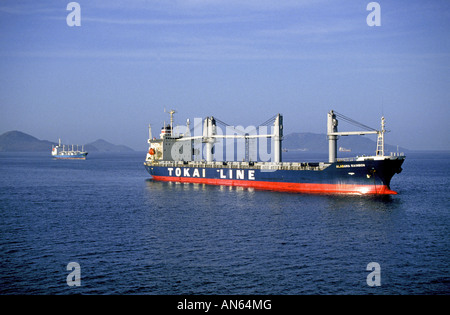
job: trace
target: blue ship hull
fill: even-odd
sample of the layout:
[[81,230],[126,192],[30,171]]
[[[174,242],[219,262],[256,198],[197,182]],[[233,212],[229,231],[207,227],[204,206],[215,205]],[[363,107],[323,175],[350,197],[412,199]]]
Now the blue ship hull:
[[81,153],[83,154],[66,155],[61,154],[59,155],[54,155],[53,158],[56,159],[80,159],[85,160],[88,153]]
[[396,194],[396,192],[390,189],[390,181],[394,174],[401,172],[401,167],[404,157],[377,160],[371,159],[329,163],[297,163],[292,167],[293,163],[281,163],[269,169],[264,168],[261,164],[255,163],[235,165],[231,163],[174,162],[170,163],[145,162],[145,167],[154,180],[209,184],[216,185],[238,186],[272,190],[311,193],[375,194]]

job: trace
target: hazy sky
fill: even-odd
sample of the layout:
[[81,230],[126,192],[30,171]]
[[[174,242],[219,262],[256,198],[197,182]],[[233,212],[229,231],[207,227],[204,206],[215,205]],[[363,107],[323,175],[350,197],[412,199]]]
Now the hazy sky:
[[[70,1],[33,1],[1,0],[0,8],[0,133],[17,129],[43,139],[55,141],[60,137],[67,143],[84,144],[100,138],[146,151],[147,127],[151,122],[154,136],[168,116],[164,109],[177,109],[176,123],[184,124],[187,118],[215,116],[231,125],[256,125],[279,113],[284,115],[285,134],[292,132],[326,133],[326,114],[331,109],[378,129],[381,114],[387,118],[387,143],[413,149],[450,149],[450,0],[422,1],[380,0],[381,26],[368,26],[366,19],[370,12],[366,7],[370,1],[356,0],[329,1],[311,0],[173,0],[122,0],[118,1],[94,0],[77,1],[81,8],[81,26],[68,27],[66,6]],[[353,129],[340,124],[340,131]]]

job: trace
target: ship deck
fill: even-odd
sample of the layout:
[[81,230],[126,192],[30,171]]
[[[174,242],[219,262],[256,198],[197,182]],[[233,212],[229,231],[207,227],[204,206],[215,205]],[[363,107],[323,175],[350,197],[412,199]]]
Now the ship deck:
[[[273,170],[307,170],[320,171],[324,170],[334,163],[318,162],[256,162],[218,161],[211,162],[201,161],[161,161],[155,160],[153,161],[147,161],[143,163],[148,166],[171,167],[181,167],[204,168],[242,169],[250,169]],[[371,160],[383,160],[387,159],[391,160],[396,159],[404,159],[404,156],[385,156],[381,157],[367,156],[337,159],[337,163],[342,163],[359,162]]]
[[221,162],[191,161],[148,161],[143,164],[150,166],[171,167],[181,167],[204,168],[213,168],[236,169],[253,169],[276,170],[317,170],[315,171],[324,170],[332,164],[320,162],[319,163],[313,162],[281,162],[277,163],[269,162],[227,162],[219,161]]

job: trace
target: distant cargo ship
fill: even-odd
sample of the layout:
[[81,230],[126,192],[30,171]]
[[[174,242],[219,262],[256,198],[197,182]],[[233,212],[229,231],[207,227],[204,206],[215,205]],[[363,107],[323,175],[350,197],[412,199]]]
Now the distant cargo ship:
[[74,145],[68,146],[70,145],[61,145],[61,139],[59,139],[59,144],[55,146],[52,146],[52,150],[51,153],[54,159],[76,159],[85,160],[88,154],[89,153],[84,151],[84,146],[82,146],[82,150],[80,152],[78,149],[78,144],[76,150],[74,149]]
[[339,147],[339,152],[351,152],[351,149],[348,149],[343,147]]
[[[154,180],[219,185],[250,187],[261,189],[306,193],[351,194],[398,194],[390,188],[391,177],[402,171],[401,166],[406,156],[397,154],[385,155],[384,146],[385,120],[381,118],[381,130],[342,132],[337,131],[338,117],[351,122],[355,121],[333,111],[328,112],[327,134],[329,145],[329,158],[327,162],[312,163],[308,162],[282,162],[282,115],[274,115],[273,134],[252,136],[247,134],[235,137],[247,140],[257,137],[272,138],[273,161],[269,162],[256,162],[248,160],[243,162],[225,161],[214,161],[214,144],[217,138],[228,138],[233,136],[216,134],[216,118],[208,117],[204,120],[202,136],[191,137],[189,133],[184,135],[180,134],[176,135],[173,131],[173,115],[174,111],[170,111],[171,123],[162,127],[160,139],[152,138],[151,131],[148,139],[149,149],[144,163],[145,167]],[[341,159],[337,159],[337,141],[339,136],[358,135],[376,133],[378,137],[375,155]],[[199,149],[195,148],[194,141],[204,143],[206,154],[205,160],[199,153]]]

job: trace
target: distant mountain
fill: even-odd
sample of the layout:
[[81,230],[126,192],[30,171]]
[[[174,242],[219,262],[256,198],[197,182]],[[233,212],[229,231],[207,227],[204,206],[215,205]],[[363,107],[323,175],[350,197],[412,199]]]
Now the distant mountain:
[[[316,153],[328,153],[328,142],[326,134],[304,133],[291,133],[283,137],[282,147],[291,150],[299,150]],[[373,136],[375,140],[362,136],[340,136],[337,142],[338,149],[340,147],[351,150],[352,154],[361,154],[374,155],[376,150],[376,136]],[[385,148],[386,154],[397,151],[397,147],[385,143]],[[406,149],[399,146],[399,152],[404,152],[409,151]]]
[[108,142],[102,139],[99,139],[95,141],[90,143],[89,143],[84,146],[84,149],[89,152],[129,152],[134,151],[134,150],[124,145],[115,145]]
[[[57,143],[45,140],[40,140],[28,134],[18,131],[8,131],[1,135],[0,136],[0,152],[37,152],[44,151],[51,152],[52,145],[57,145]],[[102,139],[100,139],[85,145],[84,149],[89,152],[129,152],[135,150],[123,145],[114,145]]]
[[322,134],[308,133],[290,133],[292,134],[284,135],[282,143],[282,147],[291,150],[299,150],[312,152],[317,153],[322,153],[328,152],[328,144],[326,140],[326,135]]
[[[51,151],[52,145],[56,145],[57,143],[45,140],[40,140],[28,134],[18,131],[10,131],[0,135],[0,152],[29,151]],[[328,153],[328,142],[326,134],[304,133],[291,133],[283,137],[282,147],[290,151],[299,150],[315,153]],[[373,140],[367,137],[359,136],[341,136],[336,146],[351,150],[351,155],[359,155],[364,154],[371,155],[375,154],[376,146],[376,136]],[[101,139],[95,141],[85,145],[84,149],[89,152],[132,152],[134,150],[124,145],[115,145]],[[386,153],[397,151],[397,147],[391,145],[385,144]],[[407,149],[399,147],[399,152],[407,152]]]
[[20,152],[41,151],[51,151],[52,145],[56,145],[56,143],[45,140],[40,140],[32,136],[22,132],[18,131],[8,131],[1,135],[0,136],[0,152],[14,152],[22,151]]

